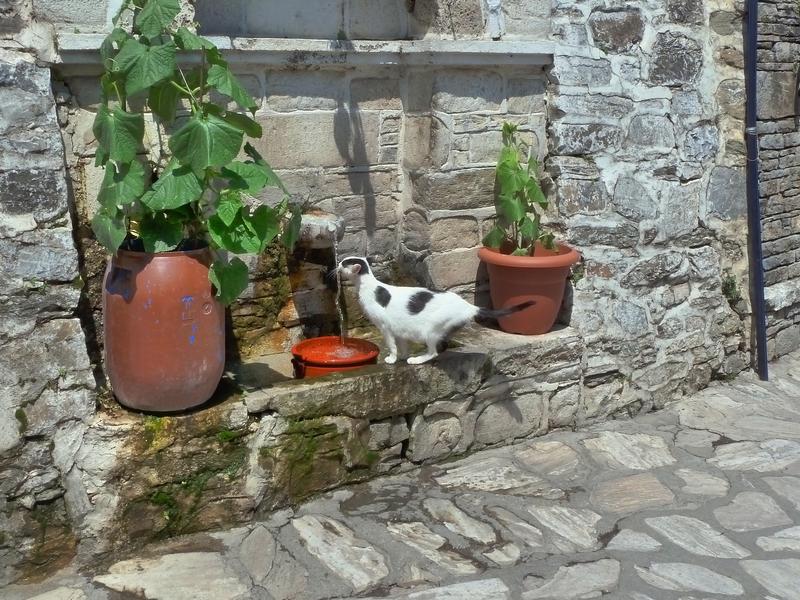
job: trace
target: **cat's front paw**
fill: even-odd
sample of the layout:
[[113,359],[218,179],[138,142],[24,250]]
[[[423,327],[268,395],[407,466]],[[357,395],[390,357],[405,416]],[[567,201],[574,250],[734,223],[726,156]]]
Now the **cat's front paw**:
[[395,364],[397,361],[397,356],[395,355],[389,355],[384,358],[385,363],[390,364]]
[[421,355],[419,356],[415,356],[407,358],[407,363],[413,365],[417,365],[426,363],[435,358],[435,355]]

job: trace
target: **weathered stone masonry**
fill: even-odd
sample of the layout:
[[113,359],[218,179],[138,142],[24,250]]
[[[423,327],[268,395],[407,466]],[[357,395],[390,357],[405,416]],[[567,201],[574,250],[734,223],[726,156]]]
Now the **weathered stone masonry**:
[[800,238],[800,135],[797,118],[797,73],[800,44],[800,21],[797,4],[790,1],[760,2],[760,16],[758,50],[759,132],[761,167],[760,189],[764,244],[764,260],[766,288],[765,294],[769,311],[768,334],[770,340],[769,357],[784,355],[800,345]]
[[[160,418],[129,414],[110,403],[97,409],[89,352],[102,325],[96,310],[105,258],[86,228],[101,173],[94,167],[91,125],[97,100],[96,66],[81,58],[80,43],[94,54],[90,32],[103,32],[116,3],[74,0],[68,13],[58,1],[0,1],[0,307],[0,583],[51,569],[74,550],[86,562],[128,542],[221,526],[340,483],[549,430],[644,411],[743,369],[749,361],[749,306],[734,293],[748,289],[745,228],[741,3],[733,0],[666,0],[662,2],[418,0],[369,0],[313,0],[305,12],[283,14],[277,1],[196,2],[199,19],[226,36],[247,87],[262,101],[258,116],[267,133],[262,148],[299,201],[345,217],[342,252],[373,253],[381,275],[396,281],[416,281],[484,301],[485,277],[474,255],[492,214],[493,168],[503,120],[516,121],[545,167],[552,225],[585,255],[562,320],[571,326],[537,339],[483,333],[434,366],[373,370],[314,386],[298,382],[261,389],[242,375],[226,402],[192,416]],[[798,346],[796,247],[793,94],[796,14],[788,2],[763,2],[762,21],[762,141],[765,241],[775,354]],[[242,352],[283,350],[301,334],[315,334],[333,326],[332,296],[322,280],[331,252],[304,248],[286,262],[272,254],[252,265],[253,286],[231,314]],[[515,51],[493,52],[492,43],[519,43]],[[331,43],[296,38],[340,39]]]

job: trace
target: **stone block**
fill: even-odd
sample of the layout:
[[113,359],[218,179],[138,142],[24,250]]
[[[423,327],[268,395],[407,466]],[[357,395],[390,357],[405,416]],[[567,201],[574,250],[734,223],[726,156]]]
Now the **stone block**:
[[0,34],[18,33],[23,28],[25,21],[22,14],[23,1],[19,0],[0,0]]
[[414,116],[405,117],[405,148],[403,163],[406,168],[411,170],[432,168],[436,169],[441,168],[448,161],[451,144],[451,136],[449,131],[441,120],[430,115]]
[[715,97],[721,109],[727,114],[738,119],[744,119],[745,115],[745,90],[744,81],[739,79],[728,79],[721,82],[716,90]]
[[270,109],[279,112],[330,110],[335,110],[343,105],[344,93],[344,79],[342,75],[335,72],[321,71],[290,71],[286,72],[270,72],[267,77],[266,85],[267,95],[267,104]]
[[386,40],[405,39],[408,34],[408,13],[404,0],[349,0],[349,39]]
[[64,214],[67,209],[67,190],[63,170],[20,169],[9,171],[0,171],[0,214],[15,216],[31,215],[38,223],[44,223]]
[[685,184],[671,186],[663,195],[656,241],[661,242],[678,239],[693,232],[698,225],[701,188],[697,181]]
[[618,10],[614,11],[594,11],[588,21],[589,28],[591,32],[594,45],[609,54],[617,54],[629,52],[637,46],[642,40],[644,29],[644,23],[640,10]]
[[709,22],[710,28],[716,33],[723,36],[732,34],[738,30],[740,31],[740,27],[741,19],[733,12],[721,10],[711,12]]
[[669,86],[680,87],[693,82],[698,78],[703,66],[703,52],[699,43],[695,40],[679,33],[668,31],[658,34],[652,50],[649,78],[654,84]]
[[232,37],[250,34],[244,19],[243,3],[239,0],[226,2],[207,1],[195,2],[195,18],[199,24],[198,31],[204,35],[223,35]]
[[493,444],[501,442],[507,442],[515,438],[524,437],[538,433],[547,425],[545,418],[547,401],[544,394],[530,393],[517,397],[490,404],[485,408],[476,421],[474,434],[476,443],[484,444]]
[[400,91],[400,79],[378,78],[353,79],[350,84],[351,90],[351,108],[359,110],[402,110],[403,106]]
[[575,180],[560,178],[557,187],[557,202],[559,213],[567,217],[579,214],[596,214],[604,211],[608,202],[608,194],[605,185],[602,181],[583,180],[579,179]]
[[546,89],[546,81],[544,77],[538,78],[514,79],[507,80],[507,107],[509,114],[520,114],[524,115],[543,112],[545,107],[544,96]]
[[553,97],[549,105],[551,119],[558,119],[566,117],[585,116],[600,120],[608,119],[617,121],[631,114],[634,108],[633,101],[622,96],[597,94],[558,94]]
[[455,217],[438,219],[429,224],[424,215],[417,211],[411,211],[405,214],[403,232],[403,241],[406,247],[414,251],[446,252],[455,249],[476,247],[480,242],[478,222],[473,218],[467,217]]
[[626,144],[633,146],[635,152],[668,153],[675,145],[674,129],[671,121],[668,117],[655,115],[637,115],[631,120],[626,140]]
[[448,210],[467,209],[494,206],[495,169],[491,168],[485,168],[436,173],[420,173],[411,175],[414,203],[429,209],[436,210],[444,209]]
[[590,88],[601,87],[610,84],[612,75],[611,63],[605,59],[595,59],[565,55],[557,55],[554,59],[554,64],[549,74],[554,83],[567,86],[585,86]]
[[730,220],[744,217],[746,213],[746,176],[743,168],[737,168],[717,166],[712,171],[706,199],[709,212],[724,220]]
[[424,261],[424,265],[427,271],[427,282],[434,290],[446,290],[457,285],[474,284],[484,279],[482,266],[478,258],[476,248],[467,250],[459,250],[428,256]]
[[0,240],[0,274],[5,273],[11,276],[26,280],[52,282],[71,282],[78,277],[78,262],[71,229],[65,228],[44,229],[26,233],[18,238]]
[[685,256],[678,252],[669,251],[660,253],[654,257],[642,260],[623,276],[620,283],[625,287],[634,287],[645,286],[654,287],[667,284],[673,285],[688,282],[689,266]]
[[685,25],[689,24],[696,25],[700,25],[704,23],[704,8],[702,0],[667,0],[667,14],[671,22],[681,25]]
[[501,5],[507,36],[538,40],[547,38],[550,30],[550,2],[546,0],[503,0]]
[[287,11],[284,0],[241,0],[244,12],[244,34],[253,37],[336,39],[343,37],[344,31],[342,0],[305,0]]
[[414,4],[409,17],[409,33],[411,38],[440,37],[465,39],[482,37],[484,30],[484,21],[481,2],[469,0],[449,3],[433,2],[420,2]]
[[75,26],[85,26],[95,29],[103,28],[107,21],[107,0],[33,0],[33,13],[37,20],[49,22],[57,25],[71,25],[71,29]]
[[793,71],[760,71],[757,75],[757,88],[759,97],[758,114],[758,119],[777,119],[795,116],[795,99],[797,91],[796,78]]
[[707,122],[698,124],[687,132],[685,136],[682,149],[685,157],[689,160],[702,162],[713,159],[716,155],[720,146],[720,135],[718,127],[712,123]]
[[579,215],[570,220],[569,227],[569,241],[579,246],[605,245],[620,248],[633,248],[639,243],[639,231],[637,226],[629,221],[613,214],[604,218],[585,216]]
[[[250,413],[260,413],[271,409],[287,419],[311,418],[329,415],[344,415],[352,418],[378,420],[410,412],[437,399],[446,399],[454,396],[474,393],[480,385],[488,357],[471,349],[451,351],[440,356],[435,365],[418,366],[399,364],[389,367],[381,365],[366,368],[343,377],[330,378],[322,384],[305,380],[293,380],[268,388],[262,388],[258,382],[241,379],[240,383],[248,390],[245,402]],[[374,399],[366,404],[363,400],[366,395]]]
[[274,169],[288,168],[352,166],[365,166],[376,163],[378,159],[379,114],[375,113],[349,113],[341,111],[337,112],[273,115],[259,118],[264,130],[264,138],[253,143]]
[[417,414],[411,427],[408,457],[412,462],[421,462],[445,457],[452,453],[461,440],[463,431],[459,419],[454,415],[444,413],[426,417]]
[[547,159],[546,168],[551,177],[556,178],[563,177],[573,179],[598,179],[600,175],[599,170],[593,161],[581,157],[565,156],[552,156]]
[[434,110],[450,113],[481,112],[495,112],[500,110],[504,97],[503,80],[499,74],[487,71],[454,71],[437,74],[433,87],[432,106]]
[[618,180],[614,190],[614,197],[613,201],[615,210],[625,217],[634,221],[638,221],[655,218],[658,213],[658,204],[652,197],[643,184],[631,177],[623,176]]
[[557,122],[551,127],[551,151],[556,154],[569,155],[577,155],[590,154],[605,151],[618,150],[624,134],[620,128],[613,126],[594,123],[588,124],[576,124]]

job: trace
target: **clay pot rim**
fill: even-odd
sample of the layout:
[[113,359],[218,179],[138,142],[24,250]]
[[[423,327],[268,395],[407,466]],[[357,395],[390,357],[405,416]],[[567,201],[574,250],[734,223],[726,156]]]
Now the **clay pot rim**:
[[160,258],[169,257],[178,257],[185,256],[194,257],[203,255],[210,252],[210,246],[206,246],[201,248],[192,250],[171,251],[152,253],[143,251],[121,250],[121,249],[116,252],[116,256],[123,257],[128,257],[132,258],[137,257],[156,257]]
[[344,366],[359,365],[373,360],[380,354],[380,348],[370,341],[357,338],[346,338],[347,345],[356,349],[359,353],[349,357],[336,358],[328,356],[324,358],[314,355],[315,350],[341,344],[339,336],[321,336],[301,341],[292,347],[291,352],[296,359],[308,365],[321,366]]
[[563,243],[558,242],[557,245],[559,249],[559,254],[548,256],[519,256],[504,254],[494,249],[486,247],[481,247],[478,251],[478,255],[479,259],[486,263],[499,266],[536,269],[539,268],[558,268],[569,267],[579,262],[581,257],[579,253],[573,248]]

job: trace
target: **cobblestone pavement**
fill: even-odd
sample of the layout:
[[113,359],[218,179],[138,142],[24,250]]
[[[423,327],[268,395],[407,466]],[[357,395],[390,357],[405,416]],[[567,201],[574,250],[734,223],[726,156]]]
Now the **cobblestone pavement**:
[[277,512],[264,522],[220,533],[189,536],[147,549],[136,558],[115,563],[107,572],[80,575],[69,572],[37,586],[7,588],[1,595],[6,600],[63,600],[139,598],[177,600],[373,598],[386,596],[418,600],[570,599],[599,597],[618,600],[800,599],[800,353],[772,365],[772,382],[762,383],[750,375],[711,388],[662,411],[631,420],[608,422],[576,432],[564,431],[503,448],[484,451],[445,465],[431,466],[335,491],[292,510]]

